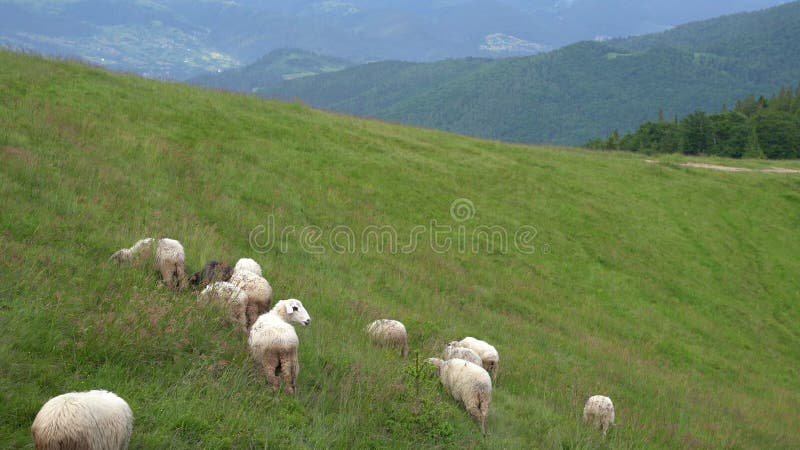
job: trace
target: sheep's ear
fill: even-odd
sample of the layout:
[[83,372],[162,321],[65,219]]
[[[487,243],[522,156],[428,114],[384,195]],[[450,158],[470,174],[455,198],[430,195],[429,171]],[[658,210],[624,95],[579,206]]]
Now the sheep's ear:
[[293,313],[293,306],[292,302],[286,302],[285,305],[286,313],[290,315]]

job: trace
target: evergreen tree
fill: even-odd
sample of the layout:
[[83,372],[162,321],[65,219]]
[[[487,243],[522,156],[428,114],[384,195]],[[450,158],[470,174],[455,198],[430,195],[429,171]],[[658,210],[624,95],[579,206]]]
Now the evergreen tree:
[[709,116],[712,127],[712,146],[709,153],[716,155],[736,158],[741,157],[748,143],[752,127],[749,125],[747,117],[742,113],[734,111],[723,112]]
[[765,155],[759,144],[758,140],[758,136],[754,127],[752,127],[749,136],[747,145],[744,152],[742,156],[745,158],[758,159],[764,159]]
[[680,124],[684,147],[684,153],[689,154],[705,154],[709,153],[712,140],[711,125],[705,112],[697,110],[684,118]]
[[642,123],[636,131],[622,136],[615,129],[607,138],[590,140],[584,145],[590,148],[618,149],[637,152],[656,153],[680,152],[688,154],[705,154],[729,157],[768,158],[800,158],[800,83],[796,89],[783,87],[768,99],[762,96],[757,99],[752,95],[736,102],[734,109],[728,110],[724,104],[721,112],[709,115],[702,111],[695,111],[679,121],[677,114],[672,122],[665,121],[663,110],[658,110],[658,121]]
[[606,147],[607,149],[616,150],[620,150],[620,134],[618,129],[615,129],[609,136],[607,140]]
[[800,146],[800,128],[797,118],[785,112],[774,110],[770,110],[761,112],[754,117],[755,128],[758,135],[758,141],[767,158],[774,159],[781,159],[796,158],[798,155],[798,150]]

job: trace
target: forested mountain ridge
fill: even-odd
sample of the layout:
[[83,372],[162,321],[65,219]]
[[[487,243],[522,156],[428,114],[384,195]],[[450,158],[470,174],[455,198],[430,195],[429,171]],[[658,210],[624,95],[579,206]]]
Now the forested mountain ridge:
[[790,88],[784,88],[769,98],[751,96],[736,102],[735,108],[714,114],[708,114],[704,111],[695,111],[678,121],[677,116],[673,121],[665,120],[662,114],[657,121],[651,121],[641,124],[636,131],[621,137],[616,129],[605,139],[592,139],[584,145],[589,148],[622,150],[649,153],[681,153],[693,155],[710,155],[739,158],[744,157],[778,159],[800,158],[800,84],[795,91]]
[[625,132],[648,120],[653,120],[659,110],[668,117],[681,116],[698,109],[713,110],[749,95],[769,95],[781,86],[794,85],[800,76],[800,1],[761,11],[734,15],[686,25],[658,34],[604,42],[586,41],[540,55],[496,60],[461,59],[419,64],[389,62],[357,66],[338,72],[284,82],[261,93],[267,97],[299,98],[316,107],[507,141],[579,144],[617,129]]
[[136,1],[108,0],[0,0],[0,46],[84,59],[111,69],[129,71],[161,78],[182,79],[247,64],[274,50],[282,48],[300,48],[357,62],[391,59],[430,61],[453,57],[501,57],[530,54],[597,37],[634,35],[663,30],[683,22],[776,5],[785,0],[674,0],[667,3],[656,0],[460,0],[435,1],[319,0],[296,0],[289,2],[258,0],[158,0]]

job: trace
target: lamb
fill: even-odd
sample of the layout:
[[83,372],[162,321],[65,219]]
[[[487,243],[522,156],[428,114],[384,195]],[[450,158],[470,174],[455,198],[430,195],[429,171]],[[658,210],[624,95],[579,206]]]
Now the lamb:
[[93,390],[85,392],[76,392],[66,393],[52,398],[45,403],[36,416],[31,428],[35,449],[89,449],[96,450],[127,449],[131,437],[133,425],[133,414],[127,402],[115,394],[104,390]]
[[250,330],[248,344],[251,355],[256,361],[272,386],[274,391],[278,390],[280,382],[278,375],[282,375],[286,391],[290,394],[294,394],[296,390],[296,382],[299,370],[299,364],[297,352],[299,341],[291,321],[298,322],[306,326],[310,323],[311,319],[301,302],[296,299],[279,300],[269,312],[260,316]]
[[193,286],[204,287],[216,281],[229,281],[231,277],[233,270],[227,263],[218,261],[210,261],[205,264],[202,270],[193,274],[189,279],[189,284]]
[[456,346],[452,341],[446,346],[441,359],[447,360],[456,358],[466,360],[482,367],[482,361],[479,355],[475,351],[468,348]]
[[260,315],[269,310],[272,300],[272,289],[268,281],[261,276],[245,270],[237,271],[235,269],[229,281],[246,292],[247,296],[246,315],[246,324],[248,328],[253,325]]
[[485,435],[485,424],[488,414],[491,401],[492,385],[491,378],[486,370],[482,367],[465,360],[456,358],[445,360],[437,358],[429,358],[429,362],[436,367],[436,372],[446,390],[458,401],[462,402],[468,411],[480,424],[481,433]]
[[242,258],[237,261],[234,268],[234,272],[242,271],[246,271],[250,272],[259,276],[263,276],[262,269],[260,265],[254,260],[249,258]]
[[468,348],[472,350],[479,355],[482,361],[482,366],[491,374],[493,378],[496,378],[499,362],[499,355],[496,348],[484,341],[471,337],[466,337],[460,341],[454,341],[449,344],[454,346]]
[[208,285],[199,295],[199,299],[207,301],[214,300],[221,302],[226,306],[229,314],[229,318],[234,322],[240,324],[246,333],[248,325],[246,314],[247,299],[248,299],[246,292],[230,282],[222,281],[218,281]]
[[594,395],[587,400],[583,412],[583,420],[586,422],[591,422],[593,426],[598,427],[602,430],[603,436],[605,436],[610,426],[614,424],[615,415],[613,403],[609,397],[598,395]]
[[155,258],[155,268],[161,275],[163,281],[168,287],[182,289],[185,284],[185,255],[183,247],[179,241],[167,238],[163,238],[158,241]]
[[371,337],[373,341],[381,345],[392,348],[399,348],[402,357],[406,357],[408,353],[409,349],[407,341],[407,334],[404,325],[399,321],[387,319],[381,319],[372,322],[368,325],[366,331]]
[[110,259],[119,265],[126,264],[139,264],[149,259],[152,254],[152,250],[154,239],[149,237],[137,241],[132,247],[120,249],[111,256]]

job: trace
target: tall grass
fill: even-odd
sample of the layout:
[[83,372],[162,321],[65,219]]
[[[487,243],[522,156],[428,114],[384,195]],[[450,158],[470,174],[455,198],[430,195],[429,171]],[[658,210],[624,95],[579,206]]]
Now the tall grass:
[[[39,407],[52,396],[69,391],[104,387],[127,399],[135,413],[133,448],[469,447],[504,448],[800,447],[796,426],[800,417],[800,259],[800,176],[779,174],[714,172],[680,167],[678,158],[654,166],[630,154],[509,145],[319,112],[297,104],[279,103],[114,74],[76,64],[0,52],[0,447],[30,448],[29,427]],[[217,306],[197,304],[193,292],[174,293],[159,287],[151,266],[119,269],[107,262],[111,253],[145,236],[177,238],[186,246],[188,268],[198,270],[206,260],[254,257],[262,264],[278,298],[301,298],[314,320],[309,327],[298,327],[301,366],[296,397],[272,393],[246,353],[246,339]],[[494,343],[502,357],[485,439],[464,411],[444,393],[430,372],[418,374],[414,361],[369,345],[362,330],[367,322],[382,317],[403,320],[421,357],[436,356],[447,341],[470,334]],[[371,225],[392,226],[406,243],[415,226],[430,226],[449,225],[450,251],[434,252],[430,234],[420,235],[416,251],[395,254],[360,245],[355,252],[334,252],[328,239],[341,224],[358,233]],[[485,238],[477,252],[458,250],[459,239],[485,225],[511,230],[534,226],[533,253],[491,248]],[[592,394],[610,395],[617,409],[617,423],[605,439],[579,421],[583,403]],[[272,222],[278,231],[296,228],[263,254],[250,246],[251,231]],[[325,252],[303,251],[302,228],[319,227]],[[475,213],[461,223],[449,214],[455,199],[470,199]]]

